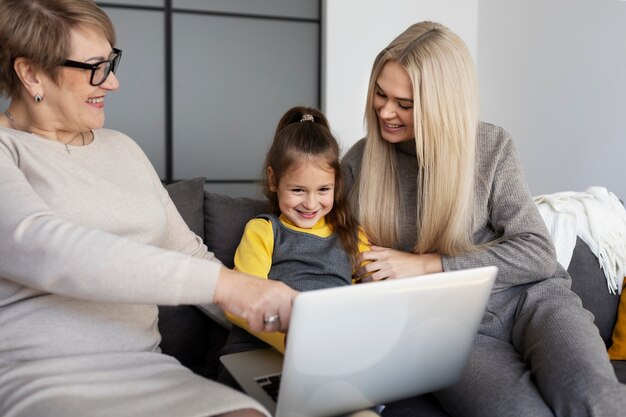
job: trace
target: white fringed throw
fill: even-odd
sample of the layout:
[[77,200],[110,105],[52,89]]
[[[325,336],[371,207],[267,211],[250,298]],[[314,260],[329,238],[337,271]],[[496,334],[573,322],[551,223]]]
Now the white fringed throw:
[[580,237],[597,257],[607,279],[607,287],[611,293],[621,293],[623,281],[626,274],[626,210],[617,197],[612,193],[603,187],[594,186],[589,188],[584,192],[566,192],[537,196],[534,200],[551,234],[556,248],[558,261],[567,269],[576,243],[576,236]]

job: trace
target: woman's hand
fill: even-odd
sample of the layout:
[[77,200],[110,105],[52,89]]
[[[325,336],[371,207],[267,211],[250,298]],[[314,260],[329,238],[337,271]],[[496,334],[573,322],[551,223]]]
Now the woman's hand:
[[262,279],[234,271],[226,268],[222,268],[215,290],[214,301],[227,311],[246,320],[251,330],[256,332],[267,331],[288,331],[292,302],[298,292],[292,289],[282,282]]
[[372,245],[371,250],[361,253],[359,262],[362,266],[357,270],[356,275],[357,279],[362,276],[361,282],[368,282],[389,279],[401,278],[438,272],[443,272],[441,257],[438,253],[422,254],[420,255],[383,247]]

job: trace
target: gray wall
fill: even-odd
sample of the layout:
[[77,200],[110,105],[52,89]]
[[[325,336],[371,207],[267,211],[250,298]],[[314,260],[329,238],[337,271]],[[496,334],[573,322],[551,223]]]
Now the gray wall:
[[[171,94],[171,154],[166,145],[167,94],[164,86],[165,46],[167,38],[163,0],[117,1],[124,6],[132,5],[157,6],[157,10],[130,10],[126,8],[104,7],[113,20],[119,35],[118,45],[125,50],[119,76],[123,88],[111,97],[106,126],[126,132],[138,141],[153,162],[162,178],[174,180],[202,176],[207,178],[207,189],[232,195],[257,195],[257,183],[266,150],[271,142],[276,124],[286,109],[295,105],[319,106],[320,17],[318,0],[232,0],[228,2],[216,0],[173,0],[171,27],[172,79]],[[168,156],[171,163],[171,179],[166,172]]]
[[[118,39],[117,46],[123,50],[122,58],[116,75],[120,83],[120,90],[107,95],[105,111],[106,115],[105,127],[121,131],[137,141],[149,158],[163,180],[166,176],[165,121],[165,79],[164,34],[163,27],[164,15],[162,11],[154,11],[104,8],[114,23]],[[150,1],[143,0],[142,4]],[[142,36],[137,36],[139,31]]]
[[[112,19],[118,35],[117,46],[124,51],[117,75],[121,85],[119,90],[107,96],[105,127],[122,131],[134,139],[145,151],[163,180],[175,180],[202,176],[207,178],[206,189],[231,195],[258,195],[258,180],[266,151],[272,139],[277,122],[288,108],[297,105],[320,107],[320,0],[171,0],[171,31],[168,36],[166,20],[168,5],[164,0],[111,0],[98,2]],[[167,45],[171,45],[171,90],[167,88]],[[4,110],[8,102],[0,98],[0,109]],[[171,141],[171,153],[168,146],[168,137]]]
[[253,180],[258,178],[265,152],[271,141],[277,122],[288,107],[298,104],[318,105],[319,27],[318,23],[264,20],[255,20],[247,18],[176,14],[173,21],[174,33],[174,178],[188,178],[201,174],[213,180]]
[[582,191],[593,185],[604,186],[626,200],[626,182],[624,178],[624,157],[626,150],[626,2],[613,0],[479,0],[478,67],[482,98],[482,119],[504,126],[515,138],[532,194],[541,194],[562,191]]
[[[482,97],[482,119],[506,127],[515,139],[533,195],[568,190],[581,191],[592,185],[603,185],[626,200],[626,183],[622,178],[623,157],[626,153],[626,26],[626,1],[612,0],[478,0],[478,22],[477,61]],[[318,104],[320,44],[314,32],[319,29],[318,0],[288,0],[173,0],[173,6],[180,11],[173,18],[174,69],[173,147],[174,175],[179,178],[201,175],[218,182],[207,185],[212,189],[231,194],[255,194],[256,186],[249,181],[257,177],[263,155],[281,111],[294,104]],[[124,54],[119,73],[122,89],[108,98],[106,126],[124,131],[140,143],[164,178],[165,174],[163,0],[132,0],[132,4],[162,9],[135,11],[106,7],[116,24]],[[350,32],[355,25],[353,9],[324,16],[326,23]],[[242,13],[264,16],[305,16],[315,22],[223,16],[218,13]],[[372,25],[382,24],[375,8],[369,6],[370,15],[358,18]],[[363,99],[343,85],[325,95],[343,95]],[[214,16],[183,13],[187,8],[213,9]],[[345,72],[345,66],[327,62],[325,72]],[[360,109],[352,124],[360,131],[362,106],[354,105]],[[346,114],[340,110],[331,122],[338,126]],[[469,24],[476,24],[474,13],[468,13]],[[358,132],[341,138],[353,142]],[[108,1],[107,3],[129,4],[126,0]],[[418,21],[422,8],[414,9]],[[394,20],[387,23],[401,31]],[[280,82],[274,89],[267,83]],[[0,99],[0,109],[7,104]]]
[[365,130],[363,125],[365,104],[368,84],[372,65],[377,54],[405,29],[414,23],[425,20],[437,21],[447,26],[464,39],[475,60],[477,50],[478,4],[479,0],[393,0],[393,7],[389,7],[389,2],[378,0],[323,0],[323,90],[322,105],[332,128],[344,151],[365,135]]

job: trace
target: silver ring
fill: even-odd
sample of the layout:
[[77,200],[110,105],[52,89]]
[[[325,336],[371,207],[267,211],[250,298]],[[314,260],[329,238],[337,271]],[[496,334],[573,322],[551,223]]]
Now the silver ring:
[[265,328],[274,324],[278,324],[280,322],[280,318],[278,314],[274,314],[274,315],[265,316],[263,320],[264,326]]

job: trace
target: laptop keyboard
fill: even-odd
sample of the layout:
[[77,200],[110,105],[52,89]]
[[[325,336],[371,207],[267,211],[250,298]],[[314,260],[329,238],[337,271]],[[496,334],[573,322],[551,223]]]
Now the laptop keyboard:
[[275,401],[277,401],[281,378],[281,374],[274,374],[256,378],[255,380],[271,398]]

